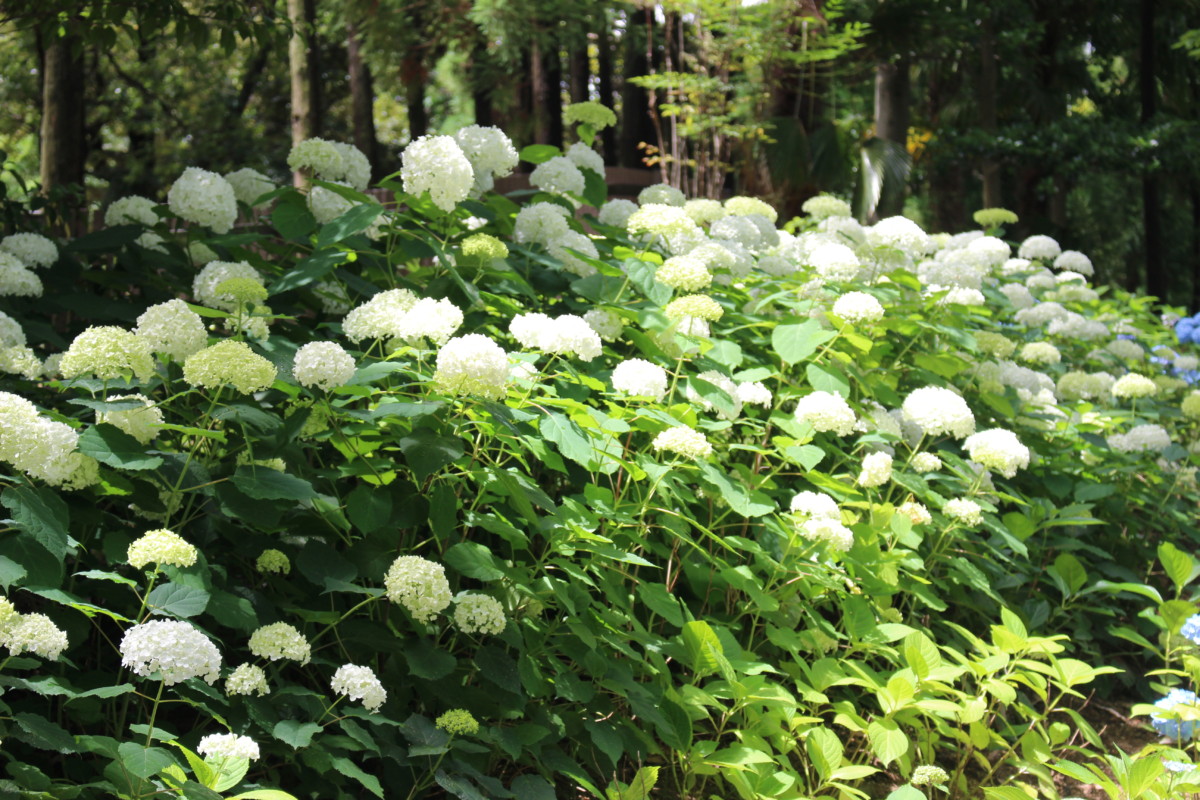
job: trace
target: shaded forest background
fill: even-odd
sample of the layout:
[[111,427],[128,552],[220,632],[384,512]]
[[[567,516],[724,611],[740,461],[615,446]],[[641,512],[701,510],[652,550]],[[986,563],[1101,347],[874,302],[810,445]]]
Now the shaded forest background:
[[1190,0],[769,0],[763,2],[560,0],[0,0],[0,137],[4,184],[11,197],[46,193],[57,202],[79,202],[78,185],[94,205],[131,193],[157,198],[189,164],[223,172],[247,165],[285,182],[288,143],[314,135],[355,143],[371,159],[377,179],[398,169],[400,152],[411,139],[472,123],[501,126],[517,144],[564,144],[563,105],[596,100],[617,110],[619,121],[597,144],[609,166],[653,170],[644,181],[666,180],[694,195],[754,194],[772,201],[786,220],[815,192],[832,192],[852,200],[864,220],[903,212],[931,230],[962,231],[979,207],[1004,206],[1020,214],[1009,238],[1045,232],[1093,257],[1100,282],[1120,283],[1179,304],[1200,307],[1200,61],[1200,3]]

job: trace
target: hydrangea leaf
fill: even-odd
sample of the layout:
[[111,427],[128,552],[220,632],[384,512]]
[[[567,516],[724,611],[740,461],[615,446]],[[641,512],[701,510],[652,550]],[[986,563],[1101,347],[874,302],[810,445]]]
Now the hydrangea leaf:
[[68,546],[68,508],[56,492],[47,488],[34,488],[26,486],[6,488],[0,498],[0,503],[11,512],[13,522],[17,528],[29,534],[41,545],[61,562]]
[[156,469],[164,463],[161,456],[147,454],[145,446],[132,436],[113,425],[102,423],[90,428],[80,435],[78,442],[79,451],[106,465],[122,469],[137,470],[145,470]]

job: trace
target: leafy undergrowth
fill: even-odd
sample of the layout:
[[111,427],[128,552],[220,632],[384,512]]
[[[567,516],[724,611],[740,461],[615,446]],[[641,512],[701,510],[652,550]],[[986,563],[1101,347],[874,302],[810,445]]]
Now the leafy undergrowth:
[[[486,190],[518,157],[500,131],[475,129],[411,144],[402,173],[380,182],[396,202],[376,203],[354,148],[310,140],[291,155],[311,183],[300,190],[242,170],[227,177],[189,169],[159,204],[129,197],[109,205],[104,229],[55,241],[21,231],[0,241],[3,505],[0,630],[11,655],[3,664],[5,794],[65,797],[484,797],[721,798],[1058,796],[1065,776],[1102,785],[1115,740],[1084,697],[1142,697],[1190,681],[1197,660],[1183,629],[1193,604],[1197,359],[1144,298],[1088,283],[1091,261],[1045,237],[1006,243],[1007,211],[980,211],[981,231],[933,237],[901,217],[862,227],[836,198],[817,198],[781,229],[771,206],[750,198],[687,201],[670,187],[650,187],[636,203],[609,199],[590,140],[606,115],[590,107],[567,156],[543,145],[525,149],[537,192],[515,199]],[[1125,768],[1125,794],[1166,797],[1192,785],[1182,752],[1139,741]],[[1184,701],[1159,725],[1191,719]]]

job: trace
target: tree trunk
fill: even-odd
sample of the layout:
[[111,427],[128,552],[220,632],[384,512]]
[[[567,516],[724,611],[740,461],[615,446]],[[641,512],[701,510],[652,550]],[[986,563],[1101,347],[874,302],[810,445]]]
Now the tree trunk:
[[[287,0],[288,18],[293,30],[289,43],[289,68],[291,91],[291,124],[293,145],[317,135],[319,98],[315,89],[317,72],[315,38],[315,0]],[[302,176],[298,173],[294,175],[295,185],[303,185]]]
[[563,103],[562,85],[563,77],[562,58],[557,45],[549,48],[545,55],[546,63],[545,74],[547,82],[547,90],[545,111],[547,118],[550,144],[561,147],[564,142]]
[[532,110],[534,121],[534,139],[535,143],[561,146],[563,138],[561,82],[562,76],[561,58],[556,46],[543,47],[535,40],[531,47]]
[[[995,49],[995,36],[992,21],[985,11],[985,17],[982,24],[980,44],[980,81],[978,98],[981,128],[994,139],[998,129],[997,111],[998,71]],[[992,159],[986,157],[981,167],[982,177],[982,205],[986,208],[1002,207],[1000,166]]]
[[[885,62],[876,65],[874,106],[875,114],[875,132],[877,137],[897,143],[906,148],[911,116],[911,88],[909,60],[902,56],[895,63]],[[904,203],[904,187],[886,187],[875,212],[880,218],[902,214]]]
[[494,126],[491,84],[496,78],[488,62],[486,44],[481,32],[475,38],[471,49],[470,80],[474,110],[475,124],[482,126]]
[[[1158,176],[1153,170],[1147,170],[1143,177],[1143,212],[1145,247],[1146,289],[1148,294],[1155,296],[1162,302],[1167,302],[1169,289],[1163,264],[1161,216],[1162,212]],[[1155,15],[1155,0],[1141,0],[1140,63],[1139,85],[1141,104],[1141,121],[1148,124],[1155,115],[1157,108],[1157,76],[1156,72],[1154,19]]]
[[40,168],[40,177],[43,193],[59,187],[72,184],[83,185],[87,151],[85,125],[85,92],[86,72],[81,39],[69,30],[67,34],[47,44],[42,71],[42,104]]
[[647,38],[653,30],[654,21],[653,14],[645,9],[640,9],[629,15],[625,33],[625,43],[622,95],[622,115],[619,148],[619,162],[622,167],[644,167],[644,151],[639,147],[640,143],[652,143],[656,137],[654,124],[649,112],[649,93],[629,79],[650,73],[650,63],[647,57]]
[[[599,102],[612,109],[616,109],[616,99],[613,83],[613,63],[612,44],[609,33],[609,21],[607,15],[603,13],[598,33]],[[605,164],[612,165],[617,164],[616,149],[616,126],[610,126],[600,133]]]
[[354,145],[367,156],[372,168],[372,177],[378,175],[378,145],[374,117],[374,95],[372,77],[368,66],[362,57],[361,48],[361,36],[354,21],[348,19],[346,27],[347,33],[347,56],[352,109],[351,114],[352,118]]
[[572,103],[579,103],[589,100],[590,66],[588,52],[589,47],[586,35],[582,40],[574,44],[569,51],[569,95]]

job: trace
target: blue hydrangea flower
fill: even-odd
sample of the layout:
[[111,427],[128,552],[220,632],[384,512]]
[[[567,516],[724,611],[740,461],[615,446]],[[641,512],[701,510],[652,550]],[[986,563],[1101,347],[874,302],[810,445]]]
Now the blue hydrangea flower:
[[1163,764],[1166,769],[1172,772],[1188,772],[1195,768],[1195,766],[1189,763],[1164,759]]
[[1197,697],[1194,692],[1180,688],[1173,688],[1167,694],[1153,705],[1163,710],[1166,714],[1151,714],[1151,722],[1156,731],[1162,735],[1178,740],[1193,739],[1196,735],[1196,725],[1195,720],[1179,718],[1183,709],[1177,709],[1178,706],[1197,706]]
[[1180,635],[1196,644],[1200,644],[1200,613],[1187,619],[1182,626],[1180,631]]

